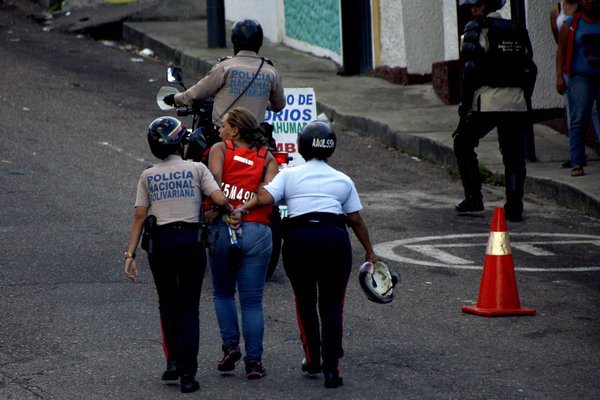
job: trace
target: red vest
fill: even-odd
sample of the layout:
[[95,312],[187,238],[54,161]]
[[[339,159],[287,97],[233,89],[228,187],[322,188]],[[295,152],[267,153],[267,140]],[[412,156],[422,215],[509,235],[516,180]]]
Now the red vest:
[[[264,176],[265,170],[266,155],[268,150],[266,147],[256,150],[240,147],[234,147],[233,141],[226,141],[226,149],[223,167],[221,189],[234,208],[246,202],[256,195]],[[271,225],[268,217],[272,210],[272,206],[255,207],[250,213],[243,215],[243,221],[250,222],[256,222]]]

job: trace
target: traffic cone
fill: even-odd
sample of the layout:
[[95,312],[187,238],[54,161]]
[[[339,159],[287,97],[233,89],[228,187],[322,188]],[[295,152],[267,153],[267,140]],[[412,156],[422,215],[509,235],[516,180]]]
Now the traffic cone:
[[534,315],[536,311],[532,309],[521,307],[515,277],[512,253],[503,208],[495,208],[489,237],[486,252],[478,299],[476,306],[462,306],[461,311],[489,317],[494,316],[525,315]]

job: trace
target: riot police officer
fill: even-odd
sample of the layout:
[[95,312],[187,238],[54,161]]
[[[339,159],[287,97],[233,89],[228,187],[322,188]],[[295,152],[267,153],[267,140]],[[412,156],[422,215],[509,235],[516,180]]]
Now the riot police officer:
[[537,70],[532,60],[533,55],[527,31],[518,27],[510,21],[502,19],[496,11],[504,5],[507,0],[460,0],[459,5],[469,7],[473,18],[465,27],[461,48],[462,55],[465,61],[461,100],[459,108],[460,122],[454,134],[454,149],[466,198],[455,207],[458,213],[480,211],[484,209],[481,192],[481,178],[475,148],[479,145],[479,140],[496,126],[505,170],[506,200],[504,207],[506,218],[511,221],[522,221],[524,186],[526,171],[525,155],[526,151],[526,135],[529,123],[530,100]]
[[195,378],[199,345],[199,303],[201,286],[206,267],[206,256],[200,243],[199,220],[202,194],[209,197],[215,205],[227,210],[232,209],[209,170],[204,164],[181,160],[188,132],[180,121],[172,117],[162,117],[153,121],[148,128],[147,138],[152,153],[162,161],[143,171],[138,183],[134,217],[129,237],[129,242],[125,254],[125,275],[133,281],[138,280],[139,270],[135,259],[137,247],[144,227],[144,239],[142,245],[146,249],[158,296],[160,317],[167,368],[161,377],[164,383],[180,381],[182,393],[198,390],[199,385]]
[[242,19],[235,22],[232,29],[231,39],[234,51],[234,56],[221,59],[208,73],[205,77],[193,86],[181,93],[166,96],[163,100],[167,104],[175,106],[192,105],[195,101],[214,96],[214,102],[212,118],[215,125],[219,127],[223,125],[222,120],[228,110],[235,106],[243,107],[249,110],[260,124],[264,121],[265,113],[267,109],[277,112],[285,108],[285,100],[281,78],[270,60],[257,56],[263,42],[263,33],[261,25],[254,19]]
[[307,162],[302,165],[280,171],[271,182],[259,190],[254,198],[234,210],[231,217],[239,219],[239,214],[261,205],[270,205],[284,199],[287,203],[289,219],[284,229],[282,255],[285,270],[294,290],[298,320],[305,357],[301,370],[310,374],[323,372],[325,388],[335,388],[343,384],[338,362],[344,353],[342,345],[343,329],[343,308],[346,289],[352,266],[352,249],[346,223],[350,226],[364,248],[366,261],[377,261],[369,236],[368,230],[359,212],[362,206],[353,181],[347,176],[328,165],[327,160],[335,150],[337,138],[330,126],[323,122],[312,122],[304,127],[298,137],[299,152]]

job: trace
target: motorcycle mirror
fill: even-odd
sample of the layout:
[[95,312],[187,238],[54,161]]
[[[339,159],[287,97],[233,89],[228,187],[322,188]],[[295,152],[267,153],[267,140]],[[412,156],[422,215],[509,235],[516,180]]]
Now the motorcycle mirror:
[[170,86],[164,86],[159,89],[159,90],[157,94],[156,99],[157,104],[161,110],[167,110],[174,109],[174,107],[165,103],[164,104],[163,98],[168,95],[171,94],[177,94],[178,92],[179,91],[175,88]]
[[167,80],[169,83],[176,84],[181,84],[183,83],[182,76],[182,69],[179,67],[169,67],[167,70]]

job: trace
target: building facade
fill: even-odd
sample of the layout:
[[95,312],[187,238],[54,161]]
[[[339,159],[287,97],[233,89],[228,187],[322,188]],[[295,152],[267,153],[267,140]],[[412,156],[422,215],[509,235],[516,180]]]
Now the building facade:
[[[457,98],[457,84],[460,80],[459,47],[460,30],[468,18],[458,6],[458,0],[225,0],[226,20],[233,20],[243,17],[250,17],[259,20],[263,27],[266,39],[278,43],[283,43],[295,49],[331,59],[340,66],[341,70],[350,73],[363,73],[371,71],[394,82],[402,84],[432,81],[437,92],[444,101],[452,104]],[[537,109],[551,109],[563,106],[563,99],[555,90],[554,60],[556,47],[549,25],[549,9],[556,0],[521,0],[524,7],[525,22],[529,31],[534,51],[534,58],[539,70],[538,78],[533,98],[533,106]],[[511,0],[500,11],[504,18],[511,18]]]

